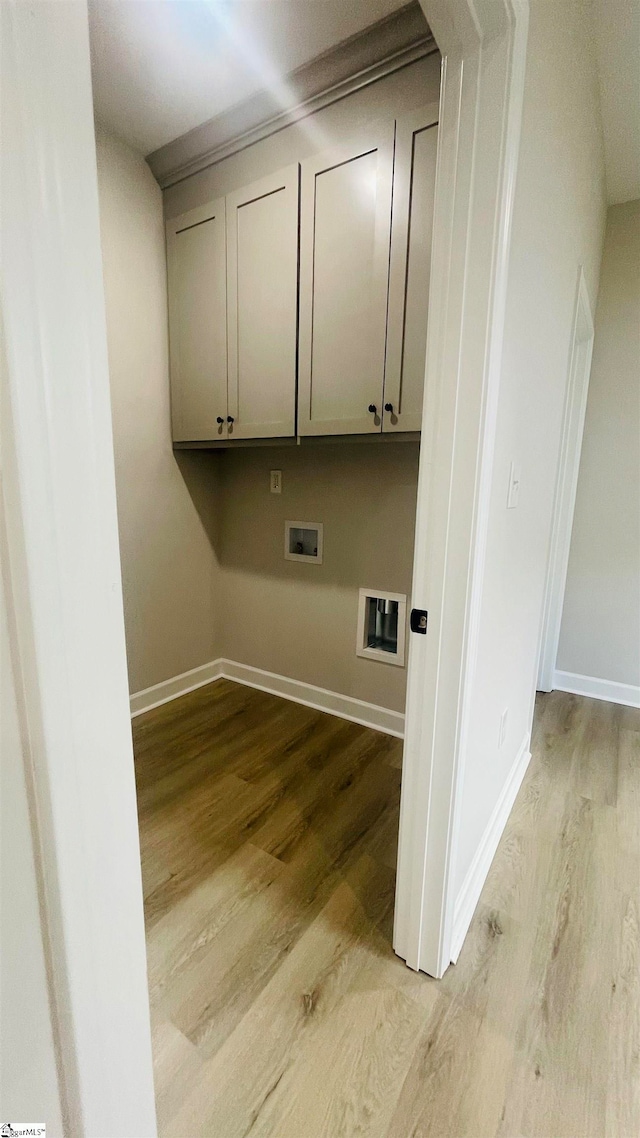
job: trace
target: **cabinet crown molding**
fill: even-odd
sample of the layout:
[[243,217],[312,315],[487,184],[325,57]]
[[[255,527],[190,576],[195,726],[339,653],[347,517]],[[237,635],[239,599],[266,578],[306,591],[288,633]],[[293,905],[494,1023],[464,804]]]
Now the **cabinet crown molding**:
[[291,106],[283,107],[271,91],[262,91],[202,124],[148,155],[146,160],[159,185],[164,189],[220,161],[292,123],[436,51],[437,47],[417,0],[409,4],[300,67],[286,77],[286,85],[293,95]]

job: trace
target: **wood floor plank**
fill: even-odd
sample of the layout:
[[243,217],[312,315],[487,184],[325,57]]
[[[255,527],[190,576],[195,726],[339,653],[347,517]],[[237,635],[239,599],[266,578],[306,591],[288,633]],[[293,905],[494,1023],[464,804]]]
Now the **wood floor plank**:
[[335,1138],[346,1134],[382,1138],[388,1134],[392,1114],[415,1049],[415,1040],[421,1029],[424,1015],[419,1006],[400,991],[387,989],[346,995],[336,1006],[331,1016],[324,1018],[313,1036],[302,1041],[294,1060],[262,1108],[251,1129],[252,1138],[267,1138],[277,1133],[280,1138]]
[[401,741],[227,681],[219,681],[134,720],[159,1133],[187,1138],[524,1138],[640,1138],[640,712],[554,691],[537,699],[531,763],[494,860],[459,961],[439,982],[411,971],[392,953],[391,940],[402,749]]
[[416,1050],[413,1064],[405,1082],[387,1134],[389,1138],[433,1138],[479,1138],[495,1134],[499,1125],[512,1058],[512,1043],[483,1022],[460,1002],[452,1002],[442,994]]
[[[320,768],[307,767],[298,782],[290,785],[286,794],[251,838],[254,843],[275,856],[290,859],[297,844],[309,829],[320,822],[328,807],[333,810],[363,770],[372,760],[381,758],[390,751],[386,737],[373,732],[363,739],[361,733],[354,739],[336,736],[331,755]],[[386,785],[392,786],[399,780],[392,776],[387,778]]]
[[567,797],[564,816],[547,883],[548,906],[542,911],[534,940],[532,990],[518,1048],[528,1059],[521,1127],[525,1133],[542,1134],[557,1126],[559,1134],[573,1132],[594,1138],[605,1133],[607,1073],[601,1058],[608,1053],[611,987],[606,961],[611,959],[613,930],[604,869],[609,866],[615,816],[613,810],[571,793]]
[[[316,1033],[319,1022],[332,1015],[350,978],[349,949],[369,931],[370,922],[351,887],[344,883],[335,890],[326,906],[292,948],[238,1025],[207,1065],[191,1095],[173,1121],[175,1132],[183,1134],[224,1134],[226,1138],[242,1138],[255,1128],[259,1118],[289,1068],[296,1059],[305,1035]],[[250,1072],[250,1078],[238,1078],[238,1071]]]
[[617,801],[619,735],[622,709],[617,705],[598,700],[585,700],[581,705],[581,710],[574,759],[576,766],[574,788],[576,793],[600,803],[615,806]]
[[147,958],[149,990],[152,1003],[161,998],[167,988],[173,988],[184,971],[201,960],[215,940],[229,923],[237,920],[262,891],[266,890],[284,870],[283,864],[258,848],[246,843],[223,863],[218,871],[185,896],[156,925],[148,939]]
[[197,1050],[178,1030],[173,1024],[165,1020],[156,1020],[152,1025],[152,1037],[156,1108],[159,1134],[170,1133],[171,1121],[182,1104],[186,1093],[201,1077],[203,1062]]
[[[610,1047],[607,1067],[608,1085],[606,1123],[606,1133],[626,1138],[633,1138],[640,1133],[640,883],[638,879],[638,853],[640,848],[640,712],[625,715],[619,738],[619,768],[617,822],[617,858],[611,867],[613,877],[606,885],[617,901],[614,946],[611,974]],[[624,708],[627,714],[634,709]]]
[[[348,874],[355,833],[368,831],[371,816],[378,817],[382,811],[384,786],[371,779],[363,778],[348,790],[326,825],[308,832],[295,857],[268,890],[255,899],[250,909],[226,926],[205,957],[193,964],[173,987],[166,1008],[173,1021],[207,1055],[213,1054],[222,1044],[290,952],[291,948],[313,920],[332,892]],[[393,905],[393,875],[384,867],[379,867],[374,895],[361,898],[370,915],[380,918]],[[351,886],[357,890],[359,884],[355,880]]]

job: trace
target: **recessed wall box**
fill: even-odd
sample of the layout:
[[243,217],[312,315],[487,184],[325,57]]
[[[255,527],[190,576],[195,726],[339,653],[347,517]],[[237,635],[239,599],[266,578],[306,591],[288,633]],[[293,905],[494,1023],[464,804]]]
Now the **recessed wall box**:
[[379,590],[360,589],[356,654],[363,657],[404,667],[407,596]]
[[285,521],[285,536],[284,555],[286,560],[322,564],[323,556],[323,523],[291,521]]

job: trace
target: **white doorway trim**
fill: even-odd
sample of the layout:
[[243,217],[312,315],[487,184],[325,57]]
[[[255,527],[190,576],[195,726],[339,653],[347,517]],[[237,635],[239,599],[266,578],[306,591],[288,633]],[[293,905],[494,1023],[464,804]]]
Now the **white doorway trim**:
[[419,479],[412,605],[430,612],[427,636],[411,636],[394,939],[395,950],[412,967],[440,977],[451,962],[454,909],[453,882],[460,780],[466,750],[469,698],[475,670],[501,362],[513,200],[519,152],[528,26],[528,2],[520,0],[420,0],[443,56],[424,410]]
[[[35,825],[42,854],[55,1006],[58,1021],[66,1128],[73,1135],[152,1138],[155,1128],[140,866],[128,702],[100,253],[86,2],[35,5],[5,0],[2,15],[3,141],[11,158],[3,169],[1,302],[7,353],[6,505],[18,645],[37,797]],[[473,676],[502,342],[513,191],[518,157],[528,19],[527,0],[422,0],[444,58],[423,439],[420,471],[413,604],[431,612],[427,637],[412,636],[395,946],[411,966],[441,976],[451,959],[457,781],[466,746],[467,696]]]
[[557,478],[555,492],[543,620],[538,685],[538,690],[548,692],[553,690],[572,531],[594,339],[594,325],[591,307],[582,266],[579,270],[571,342],[568,379],[566,391]]
[[24,729],[24,763],[32,774],[33,798],[30,821],[42,884],[41,929],[49,964],[50,1012],[59,1058],[58,1077],[64,1132],[77,1138],[153,1138],[156,1130],[140,864],[120,574],[86,2],[59,4],[4,0],[0,5],[2,144],[0,306],[6,362],[2,378],[2,504],[5,510],[10,584],[8,599]]

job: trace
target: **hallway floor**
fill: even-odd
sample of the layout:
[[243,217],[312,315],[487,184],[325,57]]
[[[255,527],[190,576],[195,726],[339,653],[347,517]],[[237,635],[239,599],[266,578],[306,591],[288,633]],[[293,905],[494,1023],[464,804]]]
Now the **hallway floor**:
[[412,972],[391,951],[391,936],[402,744],[398,740],[227,681],[219,681],[134,719],[134,727],[159,1128],[161,1135],[194,1138],[566,1138],[638,1138],[640,1131],[640,712],[560,693],[538,697],[532,759],[459,960],[439,982]]

